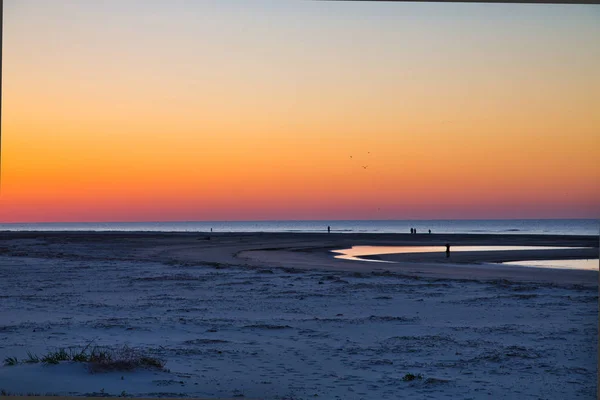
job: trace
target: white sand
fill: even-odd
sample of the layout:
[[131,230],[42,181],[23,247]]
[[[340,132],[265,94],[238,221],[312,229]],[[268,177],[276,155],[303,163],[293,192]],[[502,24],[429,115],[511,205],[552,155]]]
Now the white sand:
[[[60,235],[49,237],[0,238],[0,359],[11,357],[25,358],[28,350],[40,354],[59,347],[83,346],[93,339],[97,345],[117,347],[128,344],[165,359],[170,372],[143,371],[92,375],[79,364],[0,366],[0,390],[16,393],[49,393],[65,395],[99,394],[149,396],[237,397],[274,399],[521,398],[596,398],[598,311],[597,272],[590,271],[585,285],[557,282],[463,280],[434,277],[404,275],[360,268],[362,272],[350,272],[347,263],[337,269],[326,263],[307,270],[314,257],[335,260],[324,251],[305,251],[310,241],[292,240],[267,241],[260,252],[256,236],[198,242],[197,237],[107,239],[97,240]],[[268,258],[283,250],[292,260],[279,266],[296,269],[207,266],[210,262],[253,264],[252,259]],[[406,373],[422,374],[423,379],[410,382],[401,381]],[[284,249],[263,250],[270,246]]]

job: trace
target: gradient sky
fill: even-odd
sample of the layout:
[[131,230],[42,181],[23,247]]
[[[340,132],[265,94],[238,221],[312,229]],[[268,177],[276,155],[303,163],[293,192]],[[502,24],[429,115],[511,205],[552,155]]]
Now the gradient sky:
[[550,218],[598,218],[600,212],[600,6],[276,1],[188,1],[4,0],[4,26],[2,149],[2,191],[0,195],[0,222],[321,219]]

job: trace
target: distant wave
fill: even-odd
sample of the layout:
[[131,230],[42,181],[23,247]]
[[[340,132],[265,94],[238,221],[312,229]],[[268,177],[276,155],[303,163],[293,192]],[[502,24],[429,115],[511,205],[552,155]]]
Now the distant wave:
[[[287,232],[310,232],[308,233],[315,232],[323,232],[328,230],[326,229],[312,229],[306,228],[308,229],[287,229],[283,230],[271,229],[264,232],[280,232],[278,231]],[[355,230],[353,229],[331,229],[331,232],[355,232]],[[368,230],[359,230],[356,232],[371,232]]]
[[477,229],[467,230],[467,232],[489,233],[508,232],[519,232],[522,230],[520,229],[513,228],[511,229],[495,230]]

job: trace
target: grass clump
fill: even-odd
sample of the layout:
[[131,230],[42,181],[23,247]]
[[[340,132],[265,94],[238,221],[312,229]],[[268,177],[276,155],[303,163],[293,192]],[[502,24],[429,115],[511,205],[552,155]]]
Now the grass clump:
[[89,361],[89,357],[87,354],[83,353],[77,353],[73,355],[72,356],[71,360],[75,362],[85,362]]
[[64,361],[70,361],[72,360],[71,355],[63,348],[61,348],[56,351],[47,354],[40,359],[41,362],[45,364],[59,364],[59,362]]
[[91,354],[88,362],[88,366],[91,372],[127,371],[139,368],[154,369],[163,370],[165,365],[164,361],[158,358],[147,355],[136,349],[124,345],[122,348],[112,351],[94,349]]
[[418,379],[419,380],[423,379],[423,376],[420,374],[415,375],[411,373],[408,373],[401,379],[406,382],[413,381]]
[[23,362],[30,364],[38,363],[40,362],[40,358],[36,355],[29,351],[27,352],[28,358]]
[[6,366],[13,366],[18,364],[18,359],[15,357],[7,357],[6,359],[5,357],[4,364]]
[[[114,350],[98,347],[94,347],[90,349],[90,343],[82,349],[78,350],[60,348],[40,357],[28,351],[28,358],[23,362],[28,364],[40,363],[54,365],[58,364],[63,361],[87,363],[90,372],[127,371],[133,370],[137,368],[156,369],[163,370],[165,365],[165,361],[149,355],[128,346],[124,346],[118,349]],[[4,364],[8,366],[13,366],[19,364],[17,357],[9,357],[4,360]]]
[[140,359],[140,363],[145,366],[159,368],[161,369],[164,368],[165,362],[156,358],[150,357],[141,357]]

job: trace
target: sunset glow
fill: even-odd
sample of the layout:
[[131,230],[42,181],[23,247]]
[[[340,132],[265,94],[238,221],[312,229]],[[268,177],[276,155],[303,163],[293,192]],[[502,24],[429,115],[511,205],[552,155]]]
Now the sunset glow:
[[551,218],[597,218],[600,212],[600,45],[600,6],[565,5],[431,4],[328,2],[229,2],[63,1],[5,0],[4,19],[2,150],[2,191],[0,197],[0,222],[320,219]]

